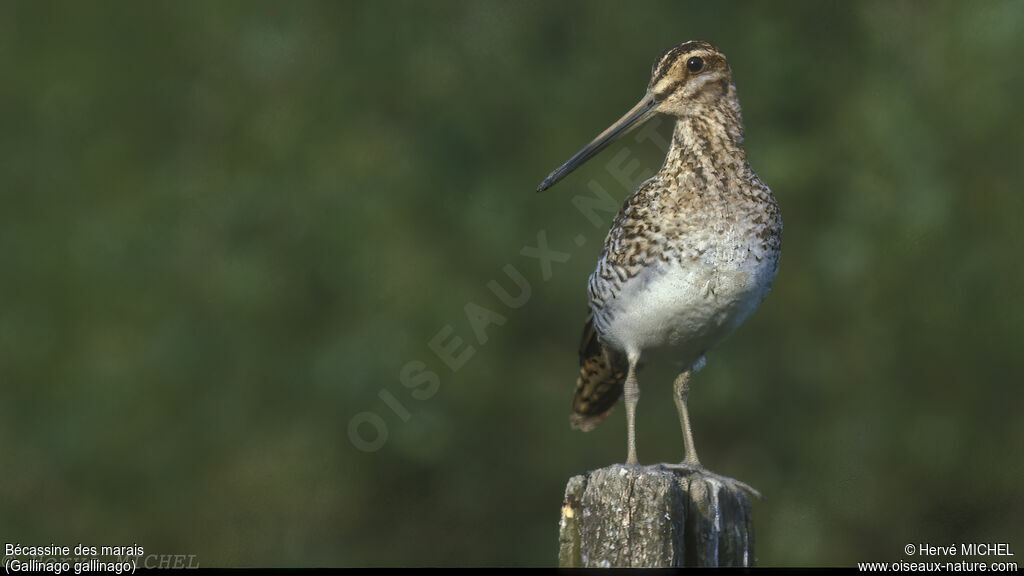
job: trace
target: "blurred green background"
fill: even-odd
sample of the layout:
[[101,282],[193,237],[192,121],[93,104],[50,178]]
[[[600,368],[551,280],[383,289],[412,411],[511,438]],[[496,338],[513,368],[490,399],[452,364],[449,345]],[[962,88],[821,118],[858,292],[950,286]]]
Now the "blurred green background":
[[[196,554],[202,566],[554,565],[557,557],[557,525],[564,483],[574,474],[625,460],[625,423],[621,407],[595,432],[580,434],[567,426],[579,335],[587,311],[585,285],[612,215],[595,227],[571,203],[595,181],[619,201],[662,162],[656,142],[627,139],[542,196],[533,191],[543,177],[638,100],[658,54],[685,39],[712,40],[729,56],[745,115],[749,161],[779,198],[785,223],[782,264],[773,292],[750,322],[710,354],[690,397],[697,444],[708,467],[754,485],[768,498],[754,507],[760,565],[839,565],[904,558],[905,543],[1009,542],[1017,554],[1023,549],[1024,197],[1023,2],[202,2],[0,3],[0,383],[0,538],[5,542],[144,546],[147,553]],[[673,366],[650,366],[642,373],[637,438],[642,462],[677,461],[683,453],[670,393]],[[510,264],[531,284],[527,304],[510,310],[487,287],[492,279],[516,291],[503,269]],[[540,232],[567,260],[553,263],[549,279],[522,248],[537,245]],[[472,303],[502,315],[481,344],[464,311]],[[454,371],[430,347],[439,332],[442,343],[473,355]]]

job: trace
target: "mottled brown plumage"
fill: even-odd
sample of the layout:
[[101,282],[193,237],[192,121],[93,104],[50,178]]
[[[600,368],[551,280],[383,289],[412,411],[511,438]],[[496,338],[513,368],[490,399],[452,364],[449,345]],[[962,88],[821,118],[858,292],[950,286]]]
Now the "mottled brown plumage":
[[684,464],[699,467],[685,403],[691,374],[703,365],[705,353],[750,317],[769,291],[777,271],[781,247],[782,220],[774,195],[749,166],[744,149],[742,118],[730,67],[724,55],[707,42],[687,42],[669,50],[655,62],[647,92],[639,104],[547,178],[538,190],[546,189],[619,137],[659,112],[677,118],[671,144],[663,167],[626,199],[606,238],[602,255],[587,287],[591,310],[580,351],[580,376],[577,383],[571,420],[574,426],[587,431],[601,421],[624,392],[626,398],[629,462],[636,463],[634,414],[639,392],[635,374],[642,352],[658,348],[668,348],[683,369],[674,386],[686,448]]
[[627,359],[622,353],[605,348],[599,341],[593,326],[592,316],[588,316],[581,340],[579,355],[580,370],[573,401],[571,416],[572,427],[585,431],[593,429],[608,415],[621,395],[628,368]]

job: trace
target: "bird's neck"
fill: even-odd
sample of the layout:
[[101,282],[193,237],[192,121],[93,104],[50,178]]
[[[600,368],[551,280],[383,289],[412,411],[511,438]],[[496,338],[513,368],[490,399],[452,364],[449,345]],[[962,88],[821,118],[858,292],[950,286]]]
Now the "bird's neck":
[[691,114],[677,118],[672,140],[663,171],[677,172],[687,170],[724,174],[728,169],[740,170],[747,165],[743,141],[743,127],[740,109],[734,88],[730,86],[728,95],[712,105],[699,103],[693,107]]

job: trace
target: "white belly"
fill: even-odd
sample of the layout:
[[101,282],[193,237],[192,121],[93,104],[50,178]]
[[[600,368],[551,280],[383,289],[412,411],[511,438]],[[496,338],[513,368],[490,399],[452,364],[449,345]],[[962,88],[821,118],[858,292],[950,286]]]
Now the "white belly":
[[594,320],[603,342],[609,346],[637,356],[645,349],[669,347],[677,360],[688,365],[696,362],[712,347],[733,331],[754,312],[769,291],[776,272],[776,263],[767,258],[759,262],[752,258],[714,262],[698,259],[682,264],[664,263],[648,268],[621,284],[615,296],[600,309],[595,308]]

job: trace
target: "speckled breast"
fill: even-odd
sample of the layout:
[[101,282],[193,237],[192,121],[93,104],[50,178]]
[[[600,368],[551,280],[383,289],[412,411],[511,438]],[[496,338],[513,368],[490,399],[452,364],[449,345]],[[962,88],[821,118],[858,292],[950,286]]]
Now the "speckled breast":
[[699,256],[660,259],[639,269],[633,276],[600,274],[601,266],[591,275],[588,290],[596,328],[604,344],[618,350],[639,355],[642,350],[670,346],[677,361],[691,364],[738,327],[754,312],[770,290],[778,268],[778,253],[763,254],[743,242],[706,246]]

